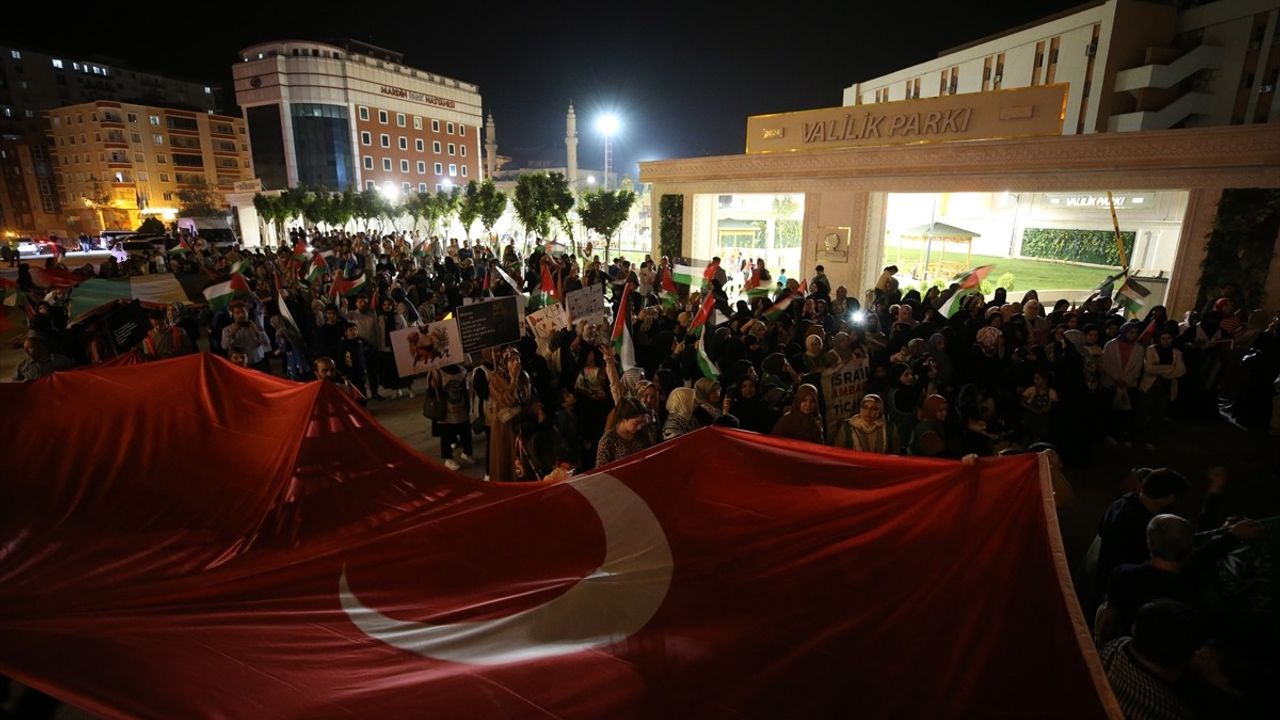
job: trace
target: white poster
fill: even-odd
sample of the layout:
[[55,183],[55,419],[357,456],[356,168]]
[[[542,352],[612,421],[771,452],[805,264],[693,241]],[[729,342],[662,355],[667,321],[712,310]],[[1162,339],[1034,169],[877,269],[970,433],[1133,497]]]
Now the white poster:
[[826,430],[829,442],[833,438],[840,424],[850,418],[859,411],[861,402],[869,376],[869,362],[866,354],[858,354],[842,365],[822,371],[822,389],[826,406]]
[[540,344],[544,344],[554,332],[568,328],[570,324],[569,314],[563,305],[553,304],[526,316],[526,321],[535,339]]
[[465,357],[456,319],[449,319],[422,326],[412,327],[392,332],[390,336],[397,371],[401,378],[423,374],[435,368],[464,362]]
[[607,318],[603,289],[602,285],[594,284],[566,294],[565,303],[572,321],[576,323],[585,320],[589,321]]

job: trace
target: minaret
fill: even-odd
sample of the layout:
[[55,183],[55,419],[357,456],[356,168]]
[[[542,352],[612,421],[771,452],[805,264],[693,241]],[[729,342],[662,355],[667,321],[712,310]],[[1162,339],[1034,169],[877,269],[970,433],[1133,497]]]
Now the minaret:
[[496,154],[497,150],[495,128],[492,112],[490,113],[486,122],[485,128],[486,140],[485,138],[486,158],[486,176],[491,180],[495,177],[496,167]]
[[577,146],[578,140],[576,130],[576,116],[572,103],[570,103],[567,114],[566,121],[567,172],[567,178],[570,188],[576,190],[578,185]]

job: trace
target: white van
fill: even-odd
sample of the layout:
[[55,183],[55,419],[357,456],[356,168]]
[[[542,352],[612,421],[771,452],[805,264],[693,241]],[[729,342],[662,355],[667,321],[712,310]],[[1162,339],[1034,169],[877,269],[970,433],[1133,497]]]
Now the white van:
[[211,245],[220,247],[238,244],[239,240],[225,219],[216,217],[187,217],[177,219],[179,230],[194,236],[198,235]]

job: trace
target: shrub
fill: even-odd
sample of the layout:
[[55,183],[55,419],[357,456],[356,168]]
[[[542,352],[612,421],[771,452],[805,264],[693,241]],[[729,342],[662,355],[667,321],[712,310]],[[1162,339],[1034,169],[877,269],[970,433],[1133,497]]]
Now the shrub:
[[981,280],[980,291],[984,296],[989,297],[994,293],[996,286],[992,281],[988,279]]
[[998,279],[995,286],[1004,288],[1008,291],[1011,291],[1015,289],[1015,276],[1009,272],[1004,272]]
[[[1113,266],[1121,265],[1116,245],[1114,232],[1070,229],[1026,228],[1024,232],[1021,252],[1022,256],[1072,261]],[[1125,246],[1126,257],[1131,257],[1137,233],[1121,231],[1121,236]]]

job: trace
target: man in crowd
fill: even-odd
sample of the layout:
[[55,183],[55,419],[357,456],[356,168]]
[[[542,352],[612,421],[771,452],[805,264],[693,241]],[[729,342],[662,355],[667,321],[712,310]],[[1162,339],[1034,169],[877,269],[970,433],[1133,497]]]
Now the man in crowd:
[[271,372],[267,355],[271,348],[271,340],[262,328],[250,320],[247,306],[242,302],[236,301],[230,305],[232,323],[222,330],[221,345],[229,351],[236,348],[245,355],[247,366],[265,372]]

